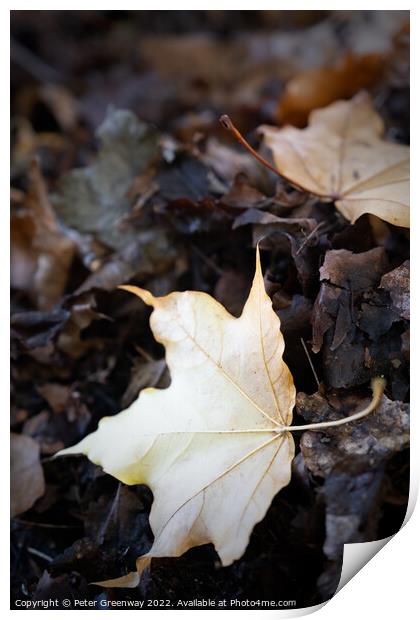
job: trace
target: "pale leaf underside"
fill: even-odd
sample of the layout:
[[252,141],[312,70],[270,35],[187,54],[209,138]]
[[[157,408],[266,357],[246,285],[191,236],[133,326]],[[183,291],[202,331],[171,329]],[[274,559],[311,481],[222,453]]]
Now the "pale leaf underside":
[[[296,390],[290,372],[282,359],[284,344],[279,321],[266,294],[257,249],[257,266],[252,288],[240,318],[233,318],[220,304],[207,294],[196,292],[173,293],[157,299],[147,291],[129,286],[123,288],[137,295],[154,308],[151,318],[151,326],[156,339],[165,346],[167,363],[171,374],[171,385],[165,390],[145,389],[130,407],[116,416],[101,419],[98,430],[74,446],[59,454],[85,454],[95,463],[126,484],[148,484],[154,495],[150,523],[155,539],[151,550],[139,559],[143,567],[151,557],[178,556],[195,546],[213,542],[223,565],[228,565],[243,554],[254,525],[263,518],[275,494],[290,481],[294,444],[291,433],[281,430],[291,422]],[[121,585],[135,583],[131,575],[122,579]]]

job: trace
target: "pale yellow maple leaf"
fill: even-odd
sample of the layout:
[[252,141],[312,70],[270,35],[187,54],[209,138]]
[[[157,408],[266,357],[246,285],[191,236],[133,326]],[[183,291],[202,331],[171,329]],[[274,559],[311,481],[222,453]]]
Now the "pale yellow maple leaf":
[[308,127],[302,130],[289,126],[280,128],[263,125],[260,129],[265,143],[271,150],[277,171],[286,179],[301,189],[326,200],[334,201],[339,211],[352,222],[367,212],[398,226],[409,227],[409,146],[388,142],[382,139],[384,123],[373,107],[370,97],[365,93],[361,93],[348,101],[337,101],[327,107],[313,111],[310,115]]
[[[213,543],[223,565],[229,565],[245,552],[253,526],[263,518],[274,496],[290,482],[294,443],[291,433],[282,430],[291,422],[295,398],[295,389],[291,373],[283,360],[284,340],[280,330],[280,323],[265,289],[257,250],[256,271],[249,297],[239,318],[234,318],[212,296],[199,292],[175,292],[163,297],[155,297],[148,291],[132,286],[121,287],[137,296],[154,308],[150,322],[155,338],[166,348],[166,359],[171,375],[171,385],[166,389],[145,389],[128,409],[115,416],[102,419],[97,430],[75,446],[62,451],[60,455],[82,453],[125,484],[147,484],[153,492],[154,499],[150,515],[150,524],[155,538],[152,548],[137,564],[139,573],[151,557],[178,556],[194,546]],[[132,586],[138,582],[136,574],[132,573],[125,578],[103,582],[109,586]]]
[[128,485],[145,484],[151,488],[154,498],[150,516],[150,524],[155,537],[152,549],[137,560],[137,571],[121,577],[96,583],[108,587],[134,587],[153,557],[179,556],[192,547],[213,543],[223,565],[228,565],[243,555],[254,525],[263,518],[275,494],[290,482],[295,445],[290,432],[336,426],[360,419],[375,409],[380,401],[385,384],[382,378],[373,380],[373,401],[362,411],[338,420],[295,426],[290,426],[295,399],[295,389],[291,373],[283,360],[284,343],[279,320],[266,293],[257,247],[255,278],[241,316],[235,319],[212,296],[199,292],[176,292],[157,298],[147,291],[133,286],[120,287],[139,296],[145,303],[154,307],[150,322],[155,338],[166,348],[166,359],[171,375],[171,386],[165,389],[146,388],[129,408],[115,416],[101,419],[98,429],[76,445],[61,451],[56,456],[84,454],[110,474]]

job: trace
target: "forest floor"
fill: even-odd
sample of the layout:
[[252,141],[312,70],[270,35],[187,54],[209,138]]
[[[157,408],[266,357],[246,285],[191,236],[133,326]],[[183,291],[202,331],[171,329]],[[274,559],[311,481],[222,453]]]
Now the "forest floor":
[[[230,600],[295,600],[298,607],[311,606],[332,597],[340,578],[343,543],[376,540],[397,532],[407,508],[409,473],[408,441],[409,355],[409,231],[365,213],[352,224],[332,204],[295,189],[259,163],[219,123],[220,114],[227,114],[256,149],[259,143],[255,129],[262,124],[306,126],[309,111],[366,90],[385,125],[385,139],[397,144],[409,144],[409,50],[408,17],[404,12],[247,11],[241,12],[13,11],[12,16],[12,157],[11,161],[12,323],[12,600],[41,601],[52,598],[96,601],[140,600],[171,601],[201,599]],[[298,391],[294,424],[325,420],[357,411],[370,397],[369,381],[382,374],[388,382],[380,412],[347,427],[297,434],[291,484],[279,492],[263,520],[254,529],[245,555],[231,566],[221,567],[212,545],[192,549],[180,558],[156,559],[136,589],[107,589],[90,583],[134,571],[136,558],[150,548],[153,538],[148,519],[153,497],[147,486],[124,486],[85,458],[51,459],[58,450],[74,444],[97,427],[98,421],[129,406],[144,387],[167,387],[170,382],[162,347],[152,338],[147,307],[115,288],[130,281],[159,295],[187,289],[209,293],[238,317],[252,283],[256,241],[260,241],[265,286],[280,320],[286,346],[284,355]],[[291,80],[304,85],[304,96],[290,96]]]

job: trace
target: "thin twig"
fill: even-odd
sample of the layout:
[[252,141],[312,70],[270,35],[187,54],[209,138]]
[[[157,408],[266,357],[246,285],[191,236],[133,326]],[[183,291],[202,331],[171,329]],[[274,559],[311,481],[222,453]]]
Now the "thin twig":
[[314,367],[313,363],[311,359],[305,343],[302,337],[300,339],[306,355],[310,366],[314,376],[316,382],[319,390],[320,385],[321,385]]
[[83,526],[79,525],[55,524],[47,523],[35,522],[24,520],[14,517],[13,520],[16,523],[20,525],[32,527],[36,527],[48,529],[78,529]]
[[27,551],[33,555],[34,555],[50,563],[52,562],[54,558],[36,549],[31,547],[27,547]]
[[312,237],[313,237],[316,232],[319,231],[322,226],[323,226],[324,222],[319,222],[317,225],[304,240],[299,248],[296,253],[296,256],[298,256],[311,238]]

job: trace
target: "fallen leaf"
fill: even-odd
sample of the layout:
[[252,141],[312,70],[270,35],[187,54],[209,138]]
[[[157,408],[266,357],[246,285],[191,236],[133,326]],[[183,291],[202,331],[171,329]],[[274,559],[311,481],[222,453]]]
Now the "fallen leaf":
[[254,159],[246,153],[233,151],[213,138],[208,138],[206,145],[206,149],[202,157],[202,161],[208,166],[222,179],[226,182],[233,182],[236,176],[240,174],[246,174],[247,178],[253,181],[260,175],[260,170]]
[[316,220],[309,218],[279,217],[269,212],[261,211],[255,208],[248,208],[242,214],[235,218],[232,227],[234,229],[251,223],[260,225],[267,226],[266,235],[274,231],[281,231],[291,226],[300,229],[308,230],[311,233],[317,224]]
[[75,169],[65,174],[58,183],[58,193],[53,199],[57,212],[66,225],[83,233],[92,234],[107,246],[116,249],[123,249],[128,242],[135,239],[135,232],[131,227],[121,231],[118,226],[121,219],[130,213],[131,205],[128,193],[136,176],[145,168],[158,149],[158,136],[156,131],[146,124],[139,121],[133,113],[125,110],[110,109],[103,123],[96,132],[100,143],[97,159],[90,166],[80,169]]
[[279,128],[267,126],[260,127],[265,143],[272,151],[276,168],[282,176],[298,187],[324,200],[334,201],[339,211],[352,223],[365,213],[371,213],[388,222],[398,226],[409,227],[409,146],[387,142],[381,138],[384,131],[384,124],[372,105],[371,99],[363,92],[348,101],[337,101],[327,107],[310,112],[308,127],[302,130],[291,127]]
[[44,312],[32,311],[15,313],[11,318],[11,335],[26,349],[35,349],[45,347],[53,340],[62,329],[70,316],[70,312],[62,308],[56,308],[48,312]]
[[60,300],[66,286],[68,274],[75,251],[75,243],[65,235],[60,228],[55,214],[49,200],[46,186],[37,160],[33,159],[30,164],[29,173],[30,186],[24,204],[24,209],[12,212],[11,223],[11,282],[13,287],[26,292],[32,297],[40,310],[48,310]]
[[284,343],[279,320],[265,291],[258,251],[256,270],[251,291],[240,318],[234,318],[216,301],[206,294],[197,292],[172,293],[164,297],[154,298],[149,291],[130,286],[123,287],[154,307],[150,323],[156,339],[165,345],[172,382],[165,390],[145,389],[132,406],[117,416],[103,419],[98,430],[78,444],[59,453],[63,455],[84,453],[94,462],[126,484],[147,484],[153,492],[154,500],[150,516],[150,524],[155,537],[152,549],[139,560],[144,563],[154,557],[179,556],[190,548],[212,542],[225,567],[244,554],[253,526],[263,518],[275,494],[289,483],[295,444],[290,433],[277,431],[291,422],[295,393],[292,377],[282,358]]
[[384,67],[384,57],[374,53],[362,55],[357,55],[349,53],[332,66],[311,68],[298,74],[287,82],[283,95],[280,100],[277,115],[278,120],[280,124],[290,124],[302,128],[306,123],[309,113],[314,109],[323,107],[339,99],[345,99],[354,95],[362,89],[367,88],[375,83],[382,74]]
[[127,408],[138,396],[141,390],[148,387],[165,386],[169,383],[166,370],[166,364],[164,359],[155,360],[151,358],[145,360],[143,356],[139,356],[135,361],[131,370],[131,374],[130,381],[126,389],[122,398],[122,405]]
[[40,461],[40,449],[38,444],[32,439],[23,435],[12,433],[11,436],[11,518],[29,510],[36,501],[44,494],[45,488],[45,484],[43,471]]
[[394,307],[402,318],[409,320],[410,318],[410,261],[407,260],[401,265],[392,271],[384,275],[381,280],[380,287],[389,291]]
[[318,353],[321,349],[324,335],[330,328],[334,328],[334,336],[330,346],[331,350],[337,349],[346,337],[347,333],[355,327],[355,306],[358,299],[355,295],[361,296],[378,285],[381,277],[387,268],[387,261],[385,252],[383,248],[375,248],[369,251],[356,254],[346,250],[331,250],[326,253],[324,262],[319,271],[320,275],[321,287],[314,308],[313,333],[313,352]]
[[[331,250],[326,253],[324,263],[320,269],[321,286],[314,305],[313,318],[313,352],[322,354],[323,378],[327,385],[338,388],[360,385],[378,374],[383,374],[389,378],[392,385],[396,369],[394,365],[401,365],[404,361],[401,354],[400,328],[398,324],[398,314],[393,307],[388,293],[378,288],[382,277],[389,269],[386,253],[381,246],[367,252],[353,253],[347,250]],[[394,398],[404,399],[404,395],[393,391]]]
[[135,240],[129,243],[119,251],[114,253],[99,264],[96,270],[88,276],[79,288],[76,293],[86,292],[94,288],[109,290],[136,276],[144,277],[150,274],[164,272],[174,264],[176,256],[176,248],[170,241],[163,231],[154,226],[151,230],[145,229],[138,232]]
[[221,203],[225,206],[232,208],[244,209],[257,208],[267,203],[267,198],[260,191],[250,184],[247,176],[243,173],[239,173],[235,178],[233,183],[229,190],[221,199]]
[[91,419],[91,415],[87,407],[82,400],[81,395],[77,390],[77,386],[62,385],[57,383],[48,383],[37,387],[37,392],[43,397],[52,411],[44,411],[28,419],[23,426],[23,433],[35,439],[40,447],[42,454],[51,455],[63,448],[68,441],[76,441],[84,434]]

